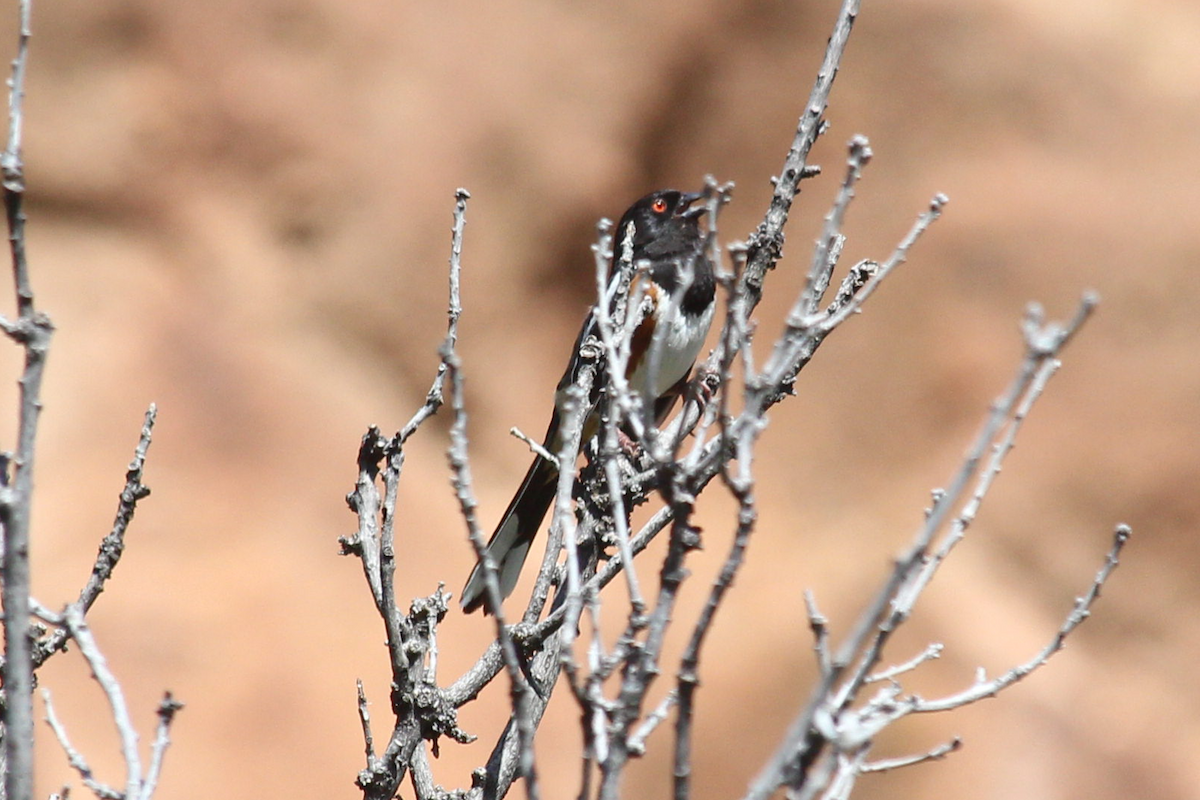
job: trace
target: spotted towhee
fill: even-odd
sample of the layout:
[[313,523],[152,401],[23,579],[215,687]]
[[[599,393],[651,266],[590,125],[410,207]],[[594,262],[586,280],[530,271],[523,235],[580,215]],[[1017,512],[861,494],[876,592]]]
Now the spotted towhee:
[[[620,258],[632,223],[632,264],[635,269],[629,296],[643,299],[626,313],[635,314],[626,378],[631,391],[643,393],[650,384],[651,362],[657,362],[657,374],[653,376],[654,414],[660,425],[685,387],[693,365],[707,335],[714,313],[715,277],[706,253],[706,236],[698,224],[706,206],[692,206],[706,194],[662,190],[641,198],[626,211],[615,231],[615,255],[609,271],[609,286],[621,279]],[[537,456],[488,543],[487,550],[496,565],[502,598],[511,594],[530,547],[555,496],[558,472],[555,464]],[[580,346],[597,331],[596,310],[592,308],[578,336],[572,358],[558,386],[558,399],[575,382],[581,365]],[[485,585],[482,567],[477,564],[462,592],[461,603],[467,613],[484,605]],[[562,415],[557,403],[542,445],[552,454],[561,448]],[[595,433],[598,411],[593,407],[584,428],[587,436]],[[652,345],[662,348],[655,359],[647,358]],[[603,375],[597,375],[596,385],[603,386]]]

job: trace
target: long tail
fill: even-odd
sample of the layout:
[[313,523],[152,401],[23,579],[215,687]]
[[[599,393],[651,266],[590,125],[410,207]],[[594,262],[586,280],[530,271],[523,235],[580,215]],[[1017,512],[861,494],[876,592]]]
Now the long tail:
[[[531,545],[555,497],[557,484],[557,468],[544,458],[536,457],[522,483],[501,519],[487,546],[487,553],[496,565],[502,599],[510,595],[515,586]],[[483,606],[486,594],[484,574],[481,564],[476,564],[463,590],[460,601],[465,612],[469,613]]]

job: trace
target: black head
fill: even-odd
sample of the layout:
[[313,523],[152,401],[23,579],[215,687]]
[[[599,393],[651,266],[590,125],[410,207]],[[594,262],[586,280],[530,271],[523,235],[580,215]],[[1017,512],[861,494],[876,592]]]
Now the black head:
[[629,224],[634,224],[633,253],[635,260],[695,251],[703,243],[703,235],[699,227],[699,219],[706,211],[706,205],[692,206],[704,197],[705,193],[683,193],[673,190],[661,190],[645,196],[636,202],[627,210],[614,230],[613,251],[619,259],[621,255]]

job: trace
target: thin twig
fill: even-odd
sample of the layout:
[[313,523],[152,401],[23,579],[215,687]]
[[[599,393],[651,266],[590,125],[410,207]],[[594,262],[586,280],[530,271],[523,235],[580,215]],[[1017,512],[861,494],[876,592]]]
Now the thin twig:
[[512,704],[520,742],[521,774],[525,777],[528,795],[533,800],[538,797],[536,771],[533,759],[533,736],[535,728],[530,708],[532,690],[522,671],[520,659],[504,614],[496,568],[486,550],[486,542],[476,514],[477,503],[473,493],[465,429],[466,423],[461,366],[457,356],[450,348],[453,344],[447,340],[442,360],[449,366],[451,397],[454,420],[450,433],[451,443],[448,454],[453,474],[453,483],[460,506],[460,512],[467,525],[469,538],[484,572],[487,608],[493,616],[504,665],[509,675]]
[[740,279],[744,287],[739,293],[742,308],[738,313],[746,320],[761,298],[764,276],[778,261],[782,255],[785,225],[793,202],[799,190],[799,181],[807,175],[807,157],[822,127],[822,121],[837,72],[859,9],[859,0],[843,0],[818,73],[778,179],[774,183],[774,192],[763,221],[747,241],[747,262]]
[[842,230],[846,212],[855,195],[855,187],[873,154],[865,136],[855,135],[848,144],[847,170],[835,201],[825,220],[824,228],[815,248],[801,306],[798,310],[801,314],[810,314],[816,311],[828,287],[845,239]]
[[931,643],[921,652],[906,662],[881,670],[866,677],[862,683],[869,684],[882,681],[891,681],[901,675],[912,671],[929,661],[939,658],[945,647],[940,643]]
[[645,754],[645,743],[649,736],[661,723],[665,721],[671,710],[678,702],[678,694],[673,690],[668,693],[659,704],[642,722],[629,737],[628,747],[631,754],[639,756]]
[[[446,341],[452,349],[457,341],[458,325],[462,310],[460,301],[459,278],[466,201],[470,198],[470,194],[465,188],[458,188],[456,192],[456,206],[452,231],[452,245],[450,259],[450,298],[447,311],[448,323]],[[397,435],[398,444],[402,444],[431,416],[435,414],[444,403],[443,387],[447,368],[444,362],[440,362],[435,377],[426,397],[426,401]]]
[[529,708],[532,691],[522,671],[519,655],[504,616],[496,567],[486,552],[486,542],[476,514],[477,504],[473,491],[466,426],[467,421],[461,363],[456,351],[457,321],[461,312],[460,287],[462,237],[465,220],[465,208],[469,193],[463,189],[457,191],[450,263],[450,328],[441,349],[442,365],[439,369],[439,378],[444,374],[449,374],[453,422],[450,433],[451,443],[447,453],[452,471],[452,481],[469,537],[483,571],[488,609],[494,617],[501,654],[510,678],[513,713],[518,729],[521,751],[521,773],[525,777],[528,796],[533,800],[538,798],[536,769],[533,759],[533,742],[534,726]]
[[151,760],[143,786],[141,800],[150,800],[156,790],[166,752],[170,742],[169,732],[175,713],[183,708],[183,704],[175,700],[170,692],[166,691],[157,711],[159,720],[156,730],[156,735],[151,754]]
[[1122,524],[1116,527],[1113,536],[1113,541],[1104,563],[1096,575],[1087,593],[1077,599],[1074,607],[1050,642],[1030,660],[1009,670],[1002,675],[991,681],[981,679],[964,691],[936,700],[915,699],[913,711],[923,713],[949,710],[995,695],[1026,677],[1044,664],[1064,646],[1066,638],[1089,616],[1091,607],[1099,597],[1102,587],[1119,564],[1119,555],[1132,534],[1130,527]]
[[111,671],[92,634],[81,609],[76,605],[68,605],[62,616],[66,625],[91,670],[93,676],[105,694],[120,738],[122,754],[127,770],[126,788],[124,794],[126,798],[140,798],[143,778],[141,760],[137,745],[138,736],[132,722],[121,686]]
[[859,768],[860,774],[879,772],[883,772],[941,759],[961,749],[962,742],[960,738],[955,738],[924,753],[863,763]]
[[356,679],[356,683],[359,717],[364,741],[365,755],[368,769],[373,769],[376,763],[376,754],[370,721],[369,709],[362,679]]
[[524,619],[529,622],[538,617],[533,612],[540,614],[548,595],[549,577],[552,565],[557,562],[559,546],[565,550],[566,562],[566,575],[565,596],[566,623],[562,629],[564,652],[570,648],[582,609],[580,589],[582,582],[577,546],[577,532],[572,506],[572,499],[575,482],[574,466],[584,443],[583,432],[587,417],[591,410],[590,397],[596,368],[589,364],[582,369],[575,383],[565,390],[560,412],[562,416],[561,443],[557,456],[558,463],[564,466],[558,472],[547,548],[535,587],[535,593]]
[[124,800],[124,795],[117,790],[97,780],[92,769],[84,756],[70,743],[66,730],[56,715],[49,690],[42,688],[42,694],[46,715],[45,719],[65,753],[69,764],[79,775],[82,782],[98,797],[104,800]]
[[[811,737],[813,722],[818,713],[847,713],[848,706],[880,660],[884,646],[898,626],[908,618],[917,595],[910,591],[927,562],[927,553],[931,542],[963,494],[983,455],[996,439],[1034,380],[1040,364],[1054,358],[1091,313],[1096,298],[1088,294],[1072,321],[1064,325],[1048,324],[1027,325],[1026,341],[1038,344],[1027,348],[1026,356],[1010,386],[993,405],[992,412],[965,458],[949,489],[941,492],[909,549],[897,562],[883,590],[860,618],[855,631],[844,644],[831,669],[832,680],[824,680],[789,730],[784,742],[755,781],[747,798],[763,800],[785,781],[797,785],[819,754],[825,740],[822,736]],[[857,662],[854,670],[841,682],[841,673],[852,658]],[[841,684],[833,695],[827,695],[836,683]]]
[[553,464],[557,467],[557,457],[548,450],[539,442],[526,434],[518,428],[514,426],[509,431],[511,435],[525,443],[534,454]]
[[691,730],[693,715],[694,694],[699,682],[698,667],[702,648],[718,608],[741,566],[758,518],[753,476],[753,448],[756,438],[753,434],[738,439],[737,473],[733,474],[728,468],[722,472],[725,482],[738,502],[737,528],[727,557],[711,587],[707,600],[693,629],[691,637],[681,658],[677,678],[678,710],[675,729],[676,733],[673,776],[675,800],[687,800],[691,793]]
[[[890,601],[891,609],[887,617],[882,620],[870,645],[862,654],[853,676],[840,688],[837,706],[845,707],[878,662],[884,646],[894,631],[910,615],[917,598],[931,576],[928,569],[937,565],[927,555],[932,541],[962,497],[983,456],[993,444],[1017,409],[1023,408],[1022,400],[1034,383],[1042,364],[1056,357],[1071,335],[1088,316],[1077,313],[1075,323],[1056,339],[1056,349],[1029,348],[1013,380],[1003,394],[993,404],[990,414],[950,485],[939,497],[904,557],[898,562],[897,573],[902,573],[902,580],[895,596]],[[1089,306],[1092,302],[1086,297],[1081,306]],[[1056,324],[1046,327],[1060,330]],[[1032,341],[1031,335],[1027,334],[1027,341]]]
[[[991,455],[976,479],[976,486],[970,498],[951,524],[950,528],[906,591],[905,599],[919,595],[954,548],[965,536],[967,530],[976,517],[995,479],[999,474],[1005,459],[1015,445],[1016,437],[1032,406],[1041,395],[1047,383],[1059,367],[1058,359],[1048,359],[1037,366],[1010,419],[991,446]],[[1037,358],[1036,353],[1031,350],[1032,358]]]
[[[102,592],[106,582],[111,576],[123,553],[125,534],[133,518],[139,501],[150,495],[150,488],[142,483],[145,462],[157,416],[157,406],[152,403],[146,411],[138,443],[126,473],[126,483],[120,494],[117,510],[112,528],[102,541],[90,575],[76,602],[86,613]],[[33,663],[35,669],[54,653],[62,649],[69,636],[67,628],[59,628],[53,635],[37,644],[33,653]]]
[[[362,562],[365,577],[386,630],[392,674],[392,706],[397,719],[382,753],[376,756],[367,722],[363,718],[365,699],[361,699],[359,708],[367,754],[367,766],[356,779],[366,798],[377,800],[392,798],[426,736],[433,740],[436,753],[438,735],[446,734],[463,743],[473,738],[458,728],[452,709],[434,683],[437,658],[436,625],[448,609],[448,598],[440,585],[434,595],[414,600],[407,616],[397,607],[394,582],[396,564],[395,521],[399,481],[404,463],[404,442],[445,403],[444,381],[458,366],[453,352],[461,310],[459,289],[462,238],[467,191],[457,190],[451,245],[447,334],[437,374],[421,408],[390,441],[373,425],[364,436],[358,455],[359,475],[354,491],[346,499],[360,521],[356,534],[340,539],[344,554],[356,554]],[[383,494],[381,498],[378,483],[382,465]],[[467,500],[474,505],[467,485]]]
[[830,665],[828,620],[817,608],[815,596],[811,590],[805,590],[804,597],[807,617],[814,641],[813,647],[820,673],[825,676],[830,670]]
[[[607,484],[614,537],[621,555],[627,567],[624,571],[630,604],[635,614],[644,614],[645,604],[629,546],[629,518],[625,507],[620,476],[618,431],[622,421],[628,419],[640,435],[644,435],[645,420],[637,414],[635,397],[625,379],[630,352],[632,327],[630,323],[628,290],[632,276],[632,229],[619,233],[622,237],[622,252],[613,271],[615,281],[607,281],[608,265],[614,255],[610,253],[611,237],[605,224],[603,219],[598,227],[599,239],[593,247],[598,298],[595,308],[596,328],[605,350],[607,368],[605,374],[613,390],[607,395],[608,407],[602,417],[604,428],[600,456]],[[578,581],[568,584],[571,591],[578,592]],[[610,282],[614,297],[606,296]],[[610,302],[613,306],[611,316],[609,310]]]

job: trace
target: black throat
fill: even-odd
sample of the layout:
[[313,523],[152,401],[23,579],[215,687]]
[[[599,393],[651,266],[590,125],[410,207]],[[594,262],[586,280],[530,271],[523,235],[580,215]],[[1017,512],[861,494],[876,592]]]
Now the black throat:
[[687,272],[686,265],[690,260],[692,276],[680,301],[680,311],[691,316],[698,316],[706,312],[713,303],[715,295],[715,276],[712,266],[702,250],[698,252],[682,253],[676,257],[656,258],[650,269],[652,279],[672,296],[678,292],[681,284],[682,274]]

